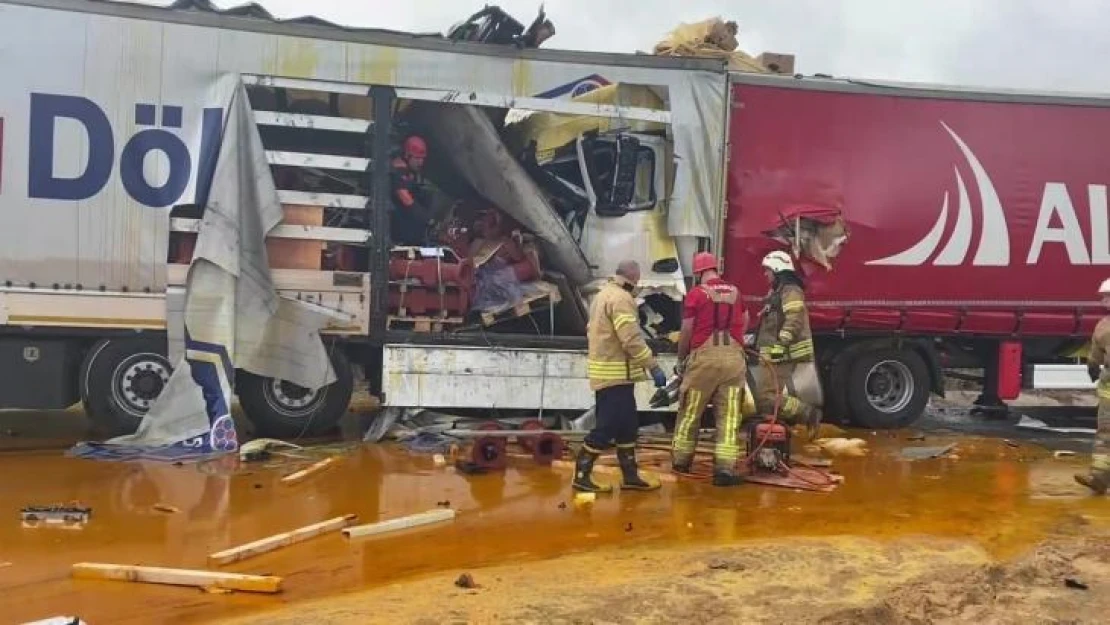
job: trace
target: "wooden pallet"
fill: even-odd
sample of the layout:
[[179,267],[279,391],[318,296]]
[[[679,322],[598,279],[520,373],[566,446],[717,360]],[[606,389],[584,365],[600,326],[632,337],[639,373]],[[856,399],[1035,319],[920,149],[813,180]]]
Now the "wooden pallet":
[[537,312],[545,311],[559,303],[563,299],[556,285],[546,282],[540,281],[532,283],[541,288],[542,292],[526,298],[514,307],[494,313],[484,312],[479,315],[481,325],[488,327],[507,320],[527,316]]
[[464,321],[462,317],[410,317],[388,316],[387,321],[387,329],[392,330],[412,331],[422,333],[443,333],[461,327]]

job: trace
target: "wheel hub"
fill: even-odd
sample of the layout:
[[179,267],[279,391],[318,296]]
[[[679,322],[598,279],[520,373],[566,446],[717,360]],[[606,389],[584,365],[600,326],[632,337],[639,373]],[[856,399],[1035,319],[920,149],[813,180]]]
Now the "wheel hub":
[[324,397],[322,392],[308,389],[287,381],[274,379],[266,387],[266,399],[274,408],[293,416],[301,416],[310,409],[314,408],[317,403]]
[[874,365],[868,373],[865,385],[869,402],[876,410],[886,413],[895,413],[904,409],[912,400],[915,389],[915,384],[912,373],[905,363],[895,360],[885,360]]
[[171,373],[169,363],[158,354],[136,354],[121,362],[114,374],[113,394],[116,400],[122,407],[130,412],[141,415],[146,413],[168,383]]

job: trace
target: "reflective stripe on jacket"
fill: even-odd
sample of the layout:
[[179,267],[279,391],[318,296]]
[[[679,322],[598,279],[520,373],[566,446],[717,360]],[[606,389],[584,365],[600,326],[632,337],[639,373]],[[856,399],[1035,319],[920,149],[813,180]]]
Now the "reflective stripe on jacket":
[[784,347],[786,358],[791,361],[810,361],[814,359],[814,347],[803,290],[795,284],[785,284],[778,290],[771,293],[767,300],[756,341],[761,355],[770,358],[772,347],[778,345]]
[[596,391],[608,387],[647,379],[646,371],[657,365],[656,361],[640,330],[637,307],[631,293],[624,288],[625,280],[618,276],[602,287],[592,303],[587,331],[588,347],[587,371],[591,389]]

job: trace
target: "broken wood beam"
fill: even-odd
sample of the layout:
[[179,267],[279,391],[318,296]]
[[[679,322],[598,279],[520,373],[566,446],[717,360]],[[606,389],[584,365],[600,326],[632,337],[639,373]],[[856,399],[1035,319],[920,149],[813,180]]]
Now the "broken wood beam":
[[353,524],[358,519],[354,513],[321,522],[264,538],[208,555],[210,563],[222,565],[238,561],[301,542],[332,531],[338,530]]
[[358,538],[407,529],[435,523],[453,520],[456,516],[456,510],[440,508],[421,513],[359,526],[345,528],[341,532],[348,538]]
[[303,469],[282,477],[280,481],[285,484],[296,484],[311,476],[324,470],[336,463],[336,458],[329,457]]
[[99,563],[77,563],[72,565],[71,576],[76,579],[109,580],[200,587],[214,587],[247,592],[268,593],[281,593],[282,578],[274,576],[261,576],[211,571]]

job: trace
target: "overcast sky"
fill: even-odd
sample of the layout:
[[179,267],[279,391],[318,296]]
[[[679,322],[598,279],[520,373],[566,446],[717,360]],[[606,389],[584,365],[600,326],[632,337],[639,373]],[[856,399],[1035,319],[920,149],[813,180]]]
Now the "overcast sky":
[[[1032,89],[1110,92],[1110,0],[821,0],[546,0],[546,12],[559,31],[544,47],[620,52],[647,51],[679,22],[692,22],[718,15],[739,23],[741,49],[754,55],[764,51],[792,53],[797,57],[796,70],[802,73]],[[261,0],[261,4],[280,18],[312,14],[342,24],[424,32],[443,31],[488,3],[501,6],[526,25],[535,17],[540,0]],[[246,0],[215,0],[221,7],[239,4]]]

